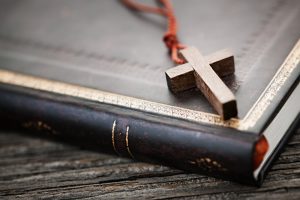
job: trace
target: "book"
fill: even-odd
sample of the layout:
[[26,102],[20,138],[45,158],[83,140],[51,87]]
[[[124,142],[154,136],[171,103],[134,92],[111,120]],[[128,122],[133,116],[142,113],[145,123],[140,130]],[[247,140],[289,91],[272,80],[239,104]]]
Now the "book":
[[[173,66],[165,48],[160,40],[166,23],[162,17],[132,12],[117,1],[92,1],[88,3],[81,1],[37,1],[29,0],[25,2],[2,1],[0,8],[0,97],[0,117],[2,122],[55,137],[78,142],[107,153],[115,154],[143,161],[161,163],[181,169],[245,183],[260,185],[276,157],[293,131],[299,125],[299,99],[300,49],[299,0],[255,2],[223,0],[225,1],[173,1],[180,28],[179,36],[184,43],[196,45],[205,55],[223,48],[230,48],[235,54],[236,74],[222,79],[235,94],[238,105],[239,117],[224,121],[218,116],[202,94],[194,89],[175,95],[168,90],[164,72]],[[269,148],[263,155],[259,155],[259,147],[264,141],[268,143]]]

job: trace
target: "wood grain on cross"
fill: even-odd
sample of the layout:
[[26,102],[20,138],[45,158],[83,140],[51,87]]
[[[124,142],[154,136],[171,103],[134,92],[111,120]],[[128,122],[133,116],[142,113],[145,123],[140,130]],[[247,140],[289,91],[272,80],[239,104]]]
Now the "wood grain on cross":
[[232,54],[227,50],[222,50],[204,58],[201,53],[197,49],[193,47],[189,47],[181,51],[182,56],[184,57],[187,63],[178,66],[170,69],[166,71],[166,76],[169,89],[173,92],[176,93],[195,87],[197,87],[204,95],[212,105],[219,114],[226,120],[233,117],[237,117],[237,108],[235,96],[233,94],[220,78],[234,73],[234,58]]

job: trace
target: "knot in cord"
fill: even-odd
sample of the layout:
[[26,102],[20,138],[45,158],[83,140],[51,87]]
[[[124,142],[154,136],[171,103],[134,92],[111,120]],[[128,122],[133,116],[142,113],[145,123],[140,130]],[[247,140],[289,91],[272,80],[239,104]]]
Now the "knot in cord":
[[176,63],[179,64],[183,64],[185,61],[181,58],[179,56],[179,50],[184,49],[185,47],[184,45],[180,44],[178,40],[176,35],[171,33],[166,33],[163,38],[163,40],[166,46],[169,50],[171,55],[172,60]]
[[175,35],[171,33],[166,33],[163,38],[164,43],[166,44],[167,48],[172,49],[173,47],[178,45],[179,43],[176,35]]

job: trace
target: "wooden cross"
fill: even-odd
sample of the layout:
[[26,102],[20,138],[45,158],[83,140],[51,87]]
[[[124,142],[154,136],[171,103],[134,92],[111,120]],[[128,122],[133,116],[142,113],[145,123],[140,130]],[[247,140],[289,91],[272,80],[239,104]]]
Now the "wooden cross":
[[197,87],[204,95],[223,119],[226,120],[237,116],[237,106],[235,96],[220,78],[234,73],[234,58],[232,54],[227,50],[223,50],[215,53],[204,58],[201,53],[197,49],[193,47],[189,47],[181,51],[182,56],[188,62],[186,63],[170,69],[166,71],[166,76],[169,89],[173,92],[176,93],[195,87]]

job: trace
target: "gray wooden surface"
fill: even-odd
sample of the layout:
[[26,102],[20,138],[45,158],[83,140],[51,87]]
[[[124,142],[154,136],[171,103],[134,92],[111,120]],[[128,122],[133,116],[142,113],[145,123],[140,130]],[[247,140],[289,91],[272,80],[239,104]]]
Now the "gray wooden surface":
[[185,173],[181,171],[162,166],[148,164],[90,151],[40,138],[33,138],[22,134],[0,131],[0,199],[70,199],[74,198],[105,199],[121,199],[125,198],[136,199],[150,198],[155,199],[174,198],[201,199],[238,199],[242,198],[267,199],[300,199],[300,129],[292,138],[286,148],[270,172],[261,188],[246,186],[201,175]]

